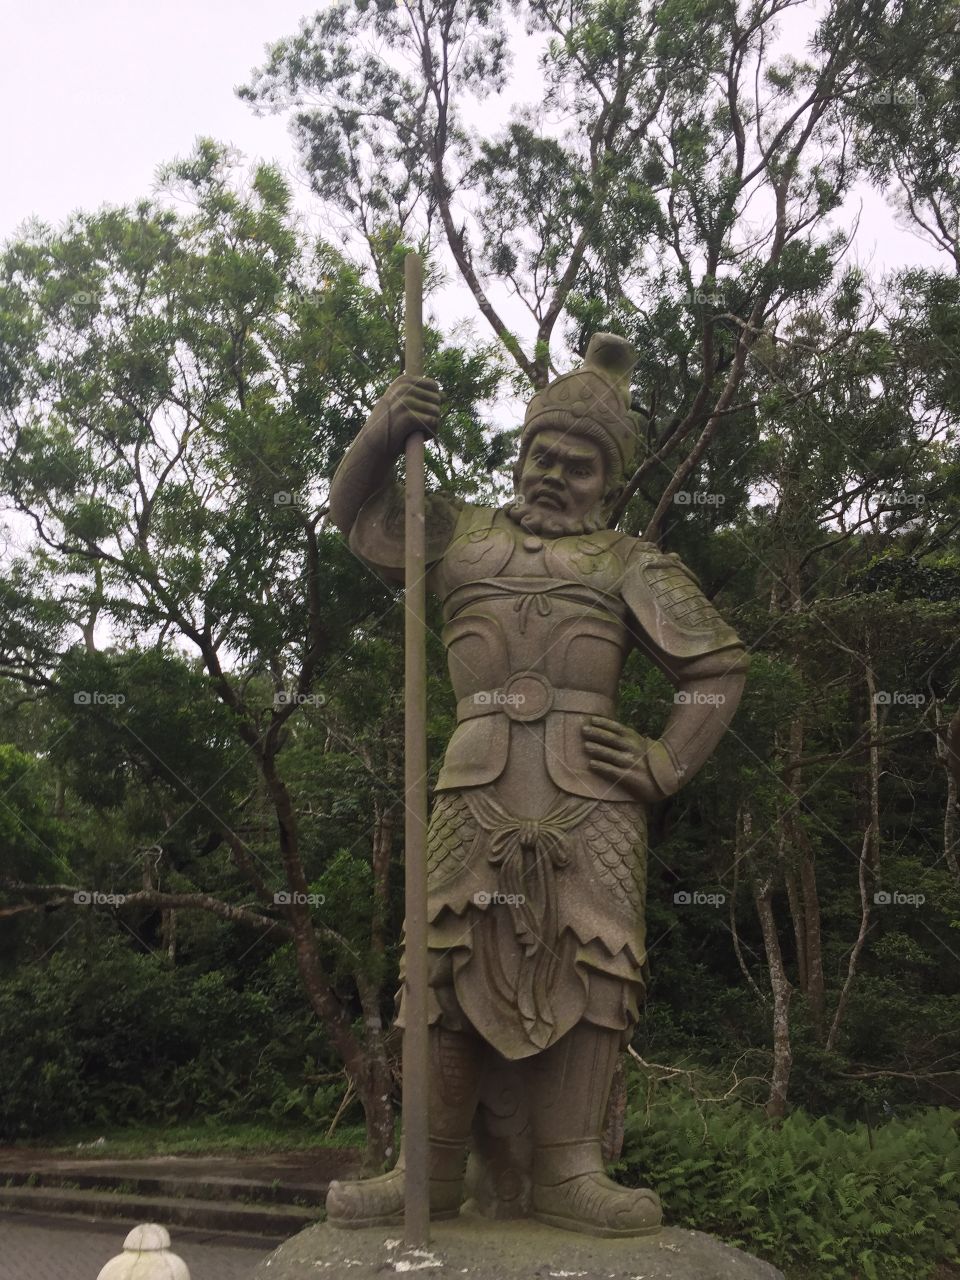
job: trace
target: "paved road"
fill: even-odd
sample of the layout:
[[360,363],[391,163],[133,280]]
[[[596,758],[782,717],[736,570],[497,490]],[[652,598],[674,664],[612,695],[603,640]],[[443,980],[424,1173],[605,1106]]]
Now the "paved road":
[[[109,1259],[121,1252],[123,1241],[130,1228],[121,1223],[91,1223],[4,1212],[0,1212],[0,1279],[5,1280],[96,1280],[100,1270]],[[257,1262],[271,1251],[269,1244],[251,1242],[249,1247],[237,1243],[236,1239],[212,1233],[171,1228],[173,1250],[188,1264],[192,1280],[251,1280]]]

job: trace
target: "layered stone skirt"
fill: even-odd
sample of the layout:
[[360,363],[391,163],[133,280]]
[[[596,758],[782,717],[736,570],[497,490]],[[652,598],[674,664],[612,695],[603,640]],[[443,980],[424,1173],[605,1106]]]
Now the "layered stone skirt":
[[[511,815],[490,786],[438,792],[428,829],[428,925],[429,1021],[456,1030],[475,1031],[509,1061],[524,1058],[548,1048],[581,1019],[622,1032],[625,1044],[637,1020],[644,962],[647,830],[644,806],[561,795],[547,814],[536,820]],[[398,996],[398,1025],[403,1026],[402,986]]]

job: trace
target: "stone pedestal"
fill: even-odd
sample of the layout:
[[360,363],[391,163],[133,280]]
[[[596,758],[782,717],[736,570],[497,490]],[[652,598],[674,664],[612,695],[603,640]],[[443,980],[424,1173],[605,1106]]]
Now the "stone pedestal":
[[403,1244],[401,1227],[342,1230],[319,1223],[287,1241],[259,1265],[254,1280],[316,1280],[321,1277],[379,1280],[393,1274],[415,1273],[418,1277],[475,1280],[784,1280],[783,1274],[773,1266],[701,1232],[669,1227],[652,1236],[632,1239],[600,1239],[550,1228],[527,1218],[495,1222],[463,1212],[456,1220],[432,1223],[430,1245],[424,1250],[408,1250]]

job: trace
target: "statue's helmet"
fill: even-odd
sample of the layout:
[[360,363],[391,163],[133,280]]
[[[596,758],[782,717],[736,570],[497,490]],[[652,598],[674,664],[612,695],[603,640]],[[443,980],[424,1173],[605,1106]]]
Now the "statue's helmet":
[[639,441],[639,417],[630,410],[630,376],[638,356],[636,348],[625,338],[609,333],[595,333],[590,339],[583,365],[559,377],[532,396],[525,414],[516,473],[521,473],[528,450],[536,434],[547,429],[588,437],[602,447],[607,463],[607,478],[610,489],[619,489],[636,467]]

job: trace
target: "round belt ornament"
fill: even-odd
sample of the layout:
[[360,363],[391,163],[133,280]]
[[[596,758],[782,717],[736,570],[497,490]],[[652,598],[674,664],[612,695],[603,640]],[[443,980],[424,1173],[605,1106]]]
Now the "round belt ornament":
[[554,703],[554,689],[548,680],[537,672],[525,671],[513,675],[503,686],[497,698],[499,708],[512,719],[519,721],[535,721],[545,716]]

